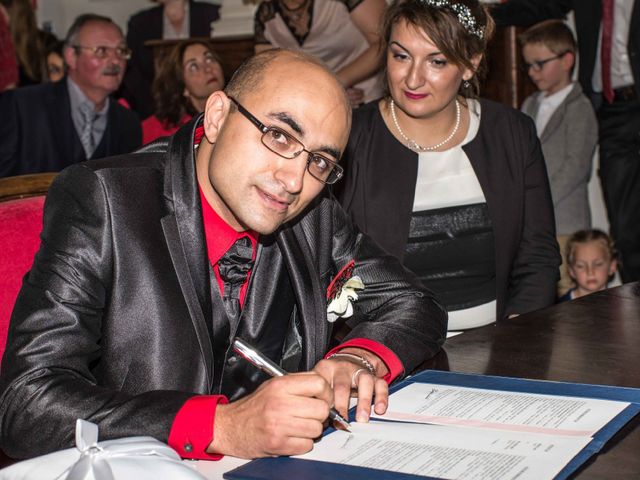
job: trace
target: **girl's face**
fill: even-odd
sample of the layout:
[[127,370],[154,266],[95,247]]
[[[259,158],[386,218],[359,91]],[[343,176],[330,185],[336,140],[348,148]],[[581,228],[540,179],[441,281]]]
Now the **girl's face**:
[[391,95],[395,102],[406,114],[415,118],[430,118],[444,110],[456,99],[458,90],[462,81],[471,78],[473,72],[450,62],[422,29],[409,24],[402,18],[392,28],[387,55],[387,79]]
[[611,259],[605,247],[598,242],[592,241],[592,242],[576,244],[573,264],[569,266],[569,272],[572,278],[576,281],[578,288],[583,294],[596,292],[605,289],[607,285],[608,278],[615,273],[617,266],[616,261]]

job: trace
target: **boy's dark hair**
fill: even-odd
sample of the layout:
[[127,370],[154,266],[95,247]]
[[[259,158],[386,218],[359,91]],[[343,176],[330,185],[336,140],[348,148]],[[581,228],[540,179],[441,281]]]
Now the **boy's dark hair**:
[[560,20],[553,19],[541,22],[534,25],[518,36],[518,39],[522,47],[529,44],[542,44],[555,54],[560,55],[567,53],[573,53],[575,67],[575,56],[577,48],[577,44],[572,31],[564,22]]

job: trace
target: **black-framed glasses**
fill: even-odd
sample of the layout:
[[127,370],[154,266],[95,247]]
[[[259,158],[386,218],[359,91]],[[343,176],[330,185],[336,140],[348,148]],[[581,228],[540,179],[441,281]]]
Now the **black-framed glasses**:
[[132,50],[127,47],[121,47],[97,46],[93,47],[77,45],[71,45],[76,50],[82,50],[82,49],[91,51],[96,58],[103,59],[107,57],[109,53],[113,51],[118,59],[124,60],[128,60],[131,58]]
[[548,62],[561,58],[566,55],[570,51],[566,51],[552,57],[542,60],[534,61],[531,63],[523,63],[523,69],[526,73],[531,69],[537,72],[540,72]]
[[236,105],[240,113],[262,132],[261,141],[266,148],[284,158],[291,159],[298,157],[301,153],[306,152],[308,156],[306,168],[312,177],[326,184],[333,184],[339,180],[343,174],[343,168],[334,161],[329,159],[323,155],[311,152],[297,139],[285,131],[275,126],[266,126],[232,97],[228,97]]

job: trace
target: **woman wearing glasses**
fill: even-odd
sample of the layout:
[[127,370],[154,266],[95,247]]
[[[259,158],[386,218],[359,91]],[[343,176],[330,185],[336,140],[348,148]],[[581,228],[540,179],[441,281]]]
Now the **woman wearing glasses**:
[[345,179],[338,192],[342,203],[359,226],[422,278],[424,284],[434,290],[449,310],[449,330],[472,328],[553,304],[560,260],[554,234],[553,212],[543,157],[532,120],[515,110],[493,102],[476,99],[486,46],[494,25],[485,7],[475,0],[408,0],[391,4],[386,14],[382,31],[388,90],[387,96],[354,112],[353,126],[344,159]]
[[173,134],[179,127],[186,123],[194,116],[204,111],[206,101],[211,93],[224,87],[225,79],[219,59],[211,44],[206,41],[198,40],[184,40],[174,46],[165,60],[161,65],[154,81],[152,91],[155,103],[155,114],[142,122],[143,136],[143,145],[159,137]]

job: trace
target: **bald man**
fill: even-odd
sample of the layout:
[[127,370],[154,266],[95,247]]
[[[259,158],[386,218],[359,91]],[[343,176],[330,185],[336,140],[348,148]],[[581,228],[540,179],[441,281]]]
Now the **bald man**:
[[[17,301],[10,328],[10,339],[2,365],[0,417],[3,448],[8,455],[23,458],[72,445],[76,417],[98,423],[102,439],[148,434],[166,442],[187,458],[216,459],[225,454],[246,458],[307,453],[323,429],[332,405],[345,416],[351,391],[358,395],[357,420],[367,422],[372,408],[380,414],[387,408],[388,384],[439,351],[446,331],[446,313],[417,279],[352,225],[326,188],[342,175],[339,160],[349,133],[351,114],[346,94],[332,73],[316,60],[300,53],[271,49],[252,58],[240,68],[225,90],[210,95],[204,114],[167,139],[155,142],[136,154],[76,165],[61,173],[50,190],[45,214],[42,246]],[[230,344],[236,336],[252,344],[287,371],[301,373],[270,379],[233,353]],[[357,276],[362,283],[349,311],[335,308],[335,300],[344,300],[345,283]],[[338,346],[332,345],[332,334],[348,320],[351,331]]]

